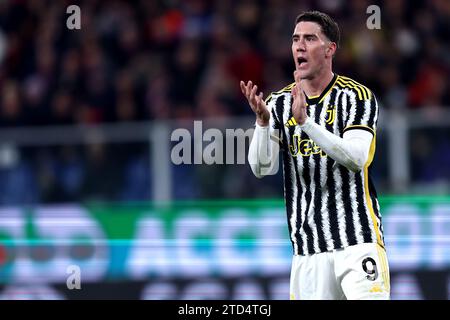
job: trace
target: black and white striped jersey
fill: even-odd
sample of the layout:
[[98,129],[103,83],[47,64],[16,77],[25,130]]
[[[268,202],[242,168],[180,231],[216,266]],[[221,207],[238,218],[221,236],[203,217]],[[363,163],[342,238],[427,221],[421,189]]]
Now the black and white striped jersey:
[[294,254],[304,255],[323,252],[356,244],[375,242],[384,247],[383,230],[377,194],[369,174],[375,150],[378,109],[376,98],[368,88],[347,77],[334,75],[333,79],[320,96],[307,97],[307,114],[315,122],[341,138],[347,130],[358,129],[367,130],[373,134],[368,160],[360,172],[354,172],[339,164],[320,149],[297,124],[293,123],[291,107],[293,101],[291,93],[294,83],[272,94],[265,100],[271,113],[270,126],[271,132],[279,136],[283,161],[284,191],[288,223]]

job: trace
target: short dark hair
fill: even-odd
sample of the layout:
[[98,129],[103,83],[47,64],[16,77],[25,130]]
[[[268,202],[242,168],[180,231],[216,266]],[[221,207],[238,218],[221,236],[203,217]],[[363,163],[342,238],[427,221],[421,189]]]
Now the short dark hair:
[[300,22],[305,21],[310,22],[314,22],[320,25],[322,31],[329,40],[335,43],[339,47],[340,36],[340,32],[338,24],[328,15],[322,12],[316,11],[306,11],[297,16],[295,23],[296,26]]

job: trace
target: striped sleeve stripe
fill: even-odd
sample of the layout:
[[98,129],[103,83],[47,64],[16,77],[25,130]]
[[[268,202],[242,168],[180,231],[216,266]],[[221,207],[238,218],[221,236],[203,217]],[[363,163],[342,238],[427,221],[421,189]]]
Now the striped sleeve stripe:
[[365,100],[370,99],[372,98],[371,92],[367,87],[347,77],[344,77],[340,76],[339,79],[344,83],[351,84],[356,87],[360,88],[363,92],[365,97]]
[[356,114],[357,104],[356,99],[356,94],[354,91],[350,91],[346,89],[345,92],[346,92],[348,96],[347,98],[348,104],[347,109],[348,114],[347,123],[354,123]]
[[337,108],[336,113],[337,113],[335,117],[336,117],[338,126],[337,125],[338,132],[343,132],[344,126],[344,118],[343,114],[345,113],[344,111],[346,107],[347,102],[345,93],[343,95],[341,90],[336,95],[335,105],[339,105],[343,107],[341,108]]
[[264,100],[266,104],[270,102],[274,97],[279,95],[285,92],[291,92],[292,88],[295,84],[294,82],[293,84],[289,85],[282,89],[278,91],[270,93],[268,97]]
[[266,97],[266,104],[269,100],[270,102],[269,98],[271,99],[274,95],[278,95],[283,93],[286,92],[291,92],[292,88],[295,86],[295,82],[289,85],[278,91],[274,92],[271,93],[267,99]]
[[360,87],[366,92],[369,99],[373,98],[372,97],[371,90],[370,90],[365,86],[358,82],[352,79],[347,77],[341,76],[341,79],[348,81]]
[[369,104],[368,106],[370,109],[370,116],[368,120],[367,125],[370,127],[376,128],[376,126],[378,115],[378,105],[375,98],[370,100],[365,102]]
[[339,80],[338,78],[337,83],[344,87],[346,87],[350,88],[355,89],[358,94],[358,96],[359,100],[363,100],[363,98],[364,97],[364,99],[367,99],[365,94],[364,96],[362,95],[364,94],[361,88],[360,88],[350,83],[343,83],[343,82],[340,78]]
[[277,109],[277,104],[276,106],[277,100],[272,101],[271,99],[267,104],[267,106],[269,110],[271,115],[269,123],[270,123],[272,128],[275,129],[280,129],[280,123],[279,118],[276,111]]

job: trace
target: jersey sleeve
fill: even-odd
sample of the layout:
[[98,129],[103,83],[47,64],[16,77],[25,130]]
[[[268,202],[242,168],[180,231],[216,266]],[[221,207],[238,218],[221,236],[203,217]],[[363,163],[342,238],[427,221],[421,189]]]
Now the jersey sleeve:
[[269,127],[270,129],[270,135],[272,139],[276,139],[280,144],[283,141],[281,131],[283,128],[280,117],[281,113],[277,109],[277,99],[278,97],[271,94],[265,99],[265,101],[266,105],[270,113]]
[[379,110],[376,98],[370,90],[363,86],[360,86],[347,96],[347,118],[344,124],[344,128],[342,134],[349,130],[356,129],[361,129],[370,132],[375,135]]
[[276,97],[274,97],[271,93],[265,100],[266,105],[269,111],[271,116],[270,121],[270,127],[274,129],[281,129],[281,123],[279,118],[278,120],[278,114],[276,111]]
[[250,144],[248,155],[248,161],[253,172],[256,177],[261,178],[267,175],[274,175],[278,170],[278,166],[279,148],[282,143],[282,140],[279,128],[280,126],[276,110],[276,101],[269,96],[265,101],[270,114],[269,125],[262,127],[255,123],[256,127]]

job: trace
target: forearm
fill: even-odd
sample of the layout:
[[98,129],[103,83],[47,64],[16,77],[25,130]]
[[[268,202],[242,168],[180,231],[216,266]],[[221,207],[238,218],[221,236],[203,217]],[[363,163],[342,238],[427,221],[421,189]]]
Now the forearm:
[[343,138],[335,135],[308,118],[306,122],[300,128],[329,156],[340,164],[355,172],[362,170],[368,159],[371,141],[373,137],[371,133],[363,130],[352,130],[345,133]]
[[248,160],[251,168],[253,172],[256,177],[261,178],[267,175],[271,175],[276,173],[276,166],[278,163],[278,150],[279,150],[277,142],[271,141],[271,131],[269,126],[263,127],[256,124],[252,140],[250,144],[248,155]]

